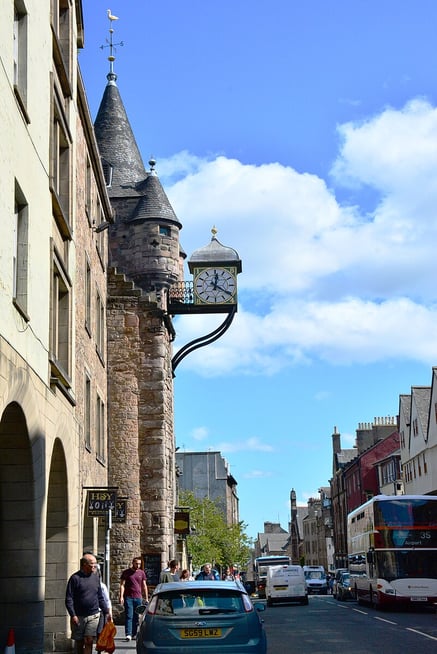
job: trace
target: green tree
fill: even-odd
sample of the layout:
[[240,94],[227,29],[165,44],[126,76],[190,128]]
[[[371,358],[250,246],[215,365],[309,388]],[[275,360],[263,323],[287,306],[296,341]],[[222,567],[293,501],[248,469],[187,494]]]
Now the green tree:
[[208,560],[216,566],[225,566],[231,564],[235,565],[244,570],[250,558],[251,553],[252,541],[245,532],[247,525],[243,522],[231,525],[227,525],[223,512],[215,502],[208,498],[197,499],[192,491],[181,491],[179,495],[179,503],[184,506],[190,507],[190,525],[196,529],[187,538],[188,551],[193,558],[193,565],[195,569],[200,568]]

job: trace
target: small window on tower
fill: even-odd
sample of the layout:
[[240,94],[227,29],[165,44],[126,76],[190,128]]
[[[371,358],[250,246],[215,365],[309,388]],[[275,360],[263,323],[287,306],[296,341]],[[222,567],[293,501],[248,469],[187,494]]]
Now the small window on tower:
[[170,227],[166,226],[161,226],[160,225],[159,230],[160,235],[169,236],[171,236],[171,231]]

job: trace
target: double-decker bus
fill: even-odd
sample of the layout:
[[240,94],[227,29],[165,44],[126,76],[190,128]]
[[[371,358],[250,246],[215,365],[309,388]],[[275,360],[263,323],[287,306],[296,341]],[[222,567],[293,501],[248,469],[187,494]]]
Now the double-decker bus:
[[348,557],[352,589],[359,603],[366,602],[375,606],[426,604],[433,605],[437,600],[437,496],[408,495],[394,496],[378,495],[348,514]]
[[285,565],[289,565],[291,561],[290,557],[285,555],[271,555],[265,556],[257,557],[254,562],[255,588],[259,598],[266,598],[266,593],[265,591],[267,578],[267,570],[269,566]]

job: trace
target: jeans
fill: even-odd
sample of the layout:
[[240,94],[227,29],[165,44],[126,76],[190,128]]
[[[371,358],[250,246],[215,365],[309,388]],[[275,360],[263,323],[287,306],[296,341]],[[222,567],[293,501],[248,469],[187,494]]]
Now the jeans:
[[137,631],[138,625],[138,615],[135,611],[136,607],[142,604],[142,599],[138,598],[124,597],[125,619],[125,635],[135,637]]

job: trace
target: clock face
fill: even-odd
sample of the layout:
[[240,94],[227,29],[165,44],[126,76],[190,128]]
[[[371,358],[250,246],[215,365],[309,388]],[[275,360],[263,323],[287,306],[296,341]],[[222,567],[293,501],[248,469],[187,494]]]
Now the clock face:
[[216,268],[210,268],[202,270],[195,278],[194,283],[194,289],[196,298],[202,302],[213,304],[224,304],[235,303],[237,286],[236,283],[236,277],[228,269],[218,267]]

